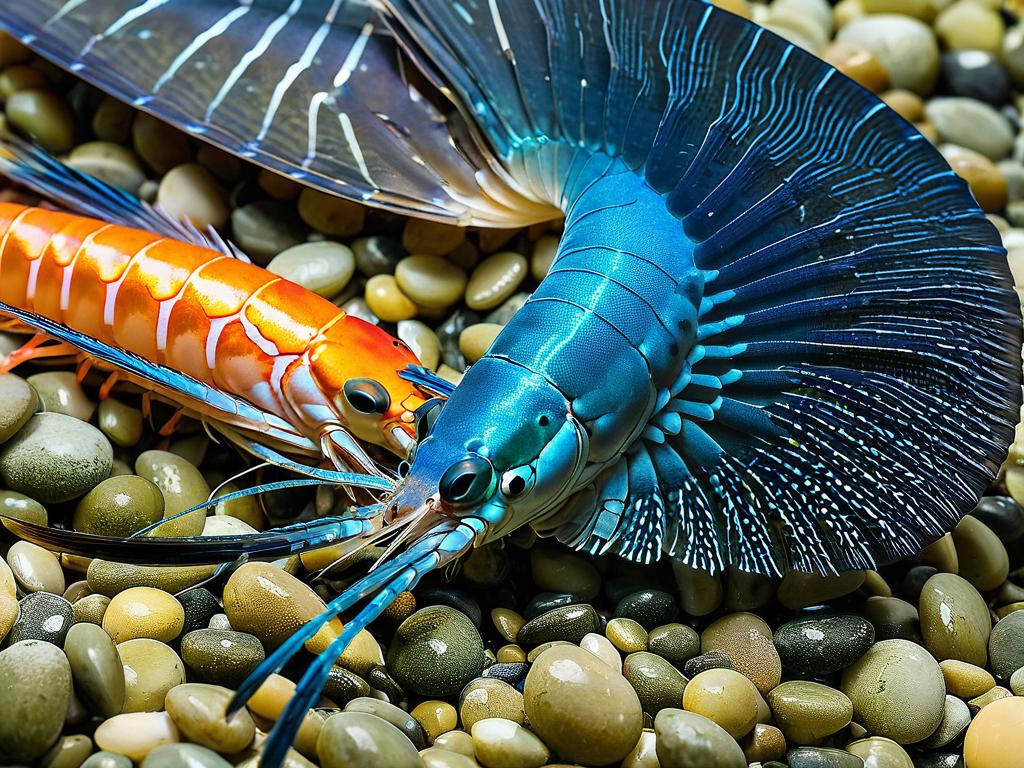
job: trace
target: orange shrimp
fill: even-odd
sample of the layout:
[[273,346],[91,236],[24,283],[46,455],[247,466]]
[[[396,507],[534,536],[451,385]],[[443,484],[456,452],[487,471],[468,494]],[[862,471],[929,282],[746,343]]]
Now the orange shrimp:
[[[348,433],[405,457],[414,441],[414,411],[432,396],[398,374],[418,362],[411,349],[376,326],[349,315],[324,298],[256,266],[211,249],[185,243],[147,231],[109,224],[100,220],[8,203],[0,203],[0,303],[65,326],[115,350],[124,350],[225,393],[235,395],[280,418],[338,463],[365,469],[372,464]],[[222,418],[170,382],[163,392],[201,415]],[[33,356],[31,351],[12,355],[6,367]]]

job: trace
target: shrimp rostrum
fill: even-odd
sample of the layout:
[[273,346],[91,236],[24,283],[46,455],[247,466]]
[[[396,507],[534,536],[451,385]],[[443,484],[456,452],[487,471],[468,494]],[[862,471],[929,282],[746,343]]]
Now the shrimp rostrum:
[[[389,0],[371,17],[350,3],[153,2],[102,10],[97,2],[23,4],[2,0],[7,25],[39,51],[82,72],[100,86],[252,159],[337,194],[417,215],[477,225],[518,225],[562,211],[566,229],[548,276],[444,404],[432,402],[417,418],[419,443],[384,509],[406,545],[328,605],[328,611],[275,651],[238,692],[237,706],[328,619],[367,600],[335,643],[308,670],[262,759],[274,765],[346,642],[424,574],[525,524],[580,549],[648,562],[664,556],[714,572],[729,566],[766,574],[870,568],[916,552],[951,528],[990,483],[1010,441],[1021,398],[1020,313],[998,234],[935,148],[883,103],[813,56],[744,20],[697,0],[497,0],[456,4],[440,0]],[[401,78],[415,67],[437,91],[427,100]],[[145,63],[132,35],[150,30]],[[256,39],[263,48],[258,61],[243,55]]]

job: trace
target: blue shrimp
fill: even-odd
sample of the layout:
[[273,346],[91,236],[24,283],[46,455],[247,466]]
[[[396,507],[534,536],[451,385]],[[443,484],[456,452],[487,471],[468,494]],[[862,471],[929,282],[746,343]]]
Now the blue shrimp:
[[[263,765],[277,765],[341,649],[400,593],[469,550],[526,525],[579,549],[649,562],[665,556],[713,572],[730,566],[764,574],[868,568],[912,554],[951,528],[986,488],[1007,450],[1021,401],[1021,316],[997,232],[934,147],[880,101],[819,60],[765,30],[697,0],[467,0],[387,0],[376,16],[356,2],[255,3],[171,0],[114,11],[93,0],[65,5],[0,0],[4,25],[26,42],[110,91],[220,145],[314,186],[376,206],[459,224],[516,226],[565,213],[565,232],[549,274],[455,391],[421,415],[420,443],[396,490],[383,503],[405,549],[382,563],[267,658],[235,695],[236,709],[324,623],[366,600],[339,638],[310,666],[263,753]],[[453,105],[450,115],[422,96],[401,73],[414,66]],[[270,531],[230,547],[198,542],[222,557],[278,534]],[[136,540],[122,548],[129,560],[154,543]],[[331,65],[315,57],[324,45],[335,45]],[[216,66],[196,69],[198,50]]]

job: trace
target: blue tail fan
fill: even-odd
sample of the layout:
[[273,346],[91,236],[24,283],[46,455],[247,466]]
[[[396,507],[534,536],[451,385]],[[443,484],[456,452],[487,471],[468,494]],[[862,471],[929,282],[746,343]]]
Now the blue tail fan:
[[[823,572],[870,567],[914,553],[952,527],[986,488],[1006,453],[1021,402],[1021,313],[998,234],[938,152],[917,131],[869,93],[827,65],[764,29],[697,0],[634,3],[623,0],[498,0],[453,4],[437,0],[387,0],[390,24],[414,58],[447,87],[498,159],[520,183],[567,210],[566,232],[546,282],[492,347],[492,354],[529,355],[537,342],[510,338],[525,327],[567,322],[614,275],[633,310],[602,305],[599,315],[638,351],[652,386],[650,424],[620,459],[622,470],[601,473],[543,528],[576,546],[645,561],[663,551],[695,567],[777,573],[790,569]],[[657,284],[676,290],[699,310],[691,344],[673,347],[674,327],[635,323],[648,307],[668,306]],[[655,224],[666,212],[675,229]]]

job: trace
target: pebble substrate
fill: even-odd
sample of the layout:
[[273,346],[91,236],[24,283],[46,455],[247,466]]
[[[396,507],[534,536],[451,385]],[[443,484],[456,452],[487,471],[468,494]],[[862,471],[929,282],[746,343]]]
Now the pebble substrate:
[[[956,530],[903,564],[829,578],[792,574],[780,583],[732,570],[720,578],[665,563],[648,568],[573,553],[521,531],[475,552],[453,573],[431,576],[412,594],[406,593],[343,654],[288,756],[288,767],[528,768],[561,765],[681,768],[913,768],[1021,768],[1024,764],[1024,507],[1024,451],[1013,449],[1000,482]],[[234,721],[223,718],[230,692],[260,660],[382,554],[371,547],[343,570],[312,578],[337,554],[330,550],[239,568],[227,580],[188,590],[209,576],[210,568],[149,568],[53,554],[5,534],[0,569],[0,757],[6,764],[69,768],[251,766],[309,659],[341,631],[335,620],[307,643],[308,652],[268,681]],[[557,227],[474,232],[382,214],[302,188],[287,179],[256,170],[95,92],[0,36],[0,130],[25,134],[75,166],[202,224],[221,227],[256,261],[401,336],[428,366],[454,381],[482,353],[546,271],[557,246]],[[1024,145],[1017,92],[1024,88],[1024,24],[994,0],[777,0],[770,5],[723,4],[822,56],[881,97],[937,144],[999,228],[1015,268],[1024,258]],[[79,384],[72,368],[29,368],[0,376],[0,505],[6,514],[98,534],[125,536],[202,500],[245,462],[186,421],[171,439],[160,438],[141,412],[138,391],[125,387],[99,402],[96,375]],[[167,536],[248,532],[337,511],[346,500],[323,488],[228,502],[165,527]],[[20,342],[2,334],[0,354]]]

